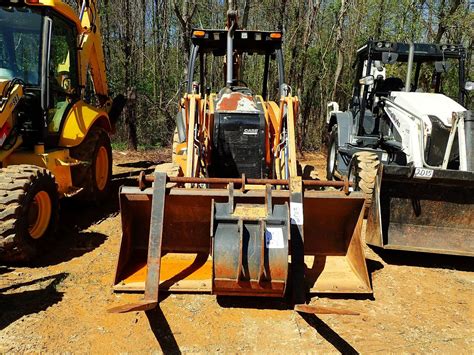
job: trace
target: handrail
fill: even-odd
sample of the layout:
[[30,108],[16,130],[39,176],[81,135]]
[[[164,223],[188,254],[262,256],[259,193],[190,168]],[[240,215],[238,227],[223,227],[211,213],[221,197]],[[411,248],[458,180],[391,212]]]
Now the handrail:
[[[186,184],[228,184],[232,183],[236,185],[240,185],[244,190],[246,185],[271,185],[290,186],[290,179],[262,179],[248,178],[244,175],[240,178],[211,178],[189,177],[181,177],[167,176],[167,182],[171,183]],[[353,183],[345,179],[341,181],[303,180],[303,186],[324,187],[331,187],[342,188],[347,192],[349,191],[349,187],[353,187]],[[156,180],[154,175],[146,175],[143,170],[138,177],[139,188],[144,189],[147,183],[152,183]]]

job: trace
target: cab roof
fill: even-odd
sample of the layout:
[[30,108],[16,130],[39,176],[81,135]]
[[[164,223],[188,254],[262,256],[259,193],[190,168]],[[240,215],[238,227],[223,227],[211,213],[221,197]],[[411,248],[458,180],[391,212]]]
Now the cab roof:
[[[234,34],[233,49],[239,53],[273,54],[277,50],[282,48],[282,31],[262,31],[236,30]],[[227,30],[217,29],[193,29],[192,34],[191,41],[193,45],[199,46],[199,52],[212,53],[217,56],[225,55],[227,46]]]
[[[459,44],[440,44],[418,43],[414,43],[414,62],[422,62],[443,60],[443,58],[464,58],[466,54],[465,48]],[[406,43],[385,41],[369,41],[357,50],[357,56],[360,58],[367,58],[370,52],[371,59],[376,60],[381,60],[383,52],[397,53],[398,55],[397,62],[407,62],[409,53],[410,44]]]
[[0,0],[0,6],[27,6],[32,8],[37,7],[46,7],[50,8],[59,14],[74,22],[78,30],[81,31],[81,24],[77,15],[73,8],[67,4],[60,0],[38,0],[34,1],[30,0],[21,0],[14,2],[9,2],[9,0]]

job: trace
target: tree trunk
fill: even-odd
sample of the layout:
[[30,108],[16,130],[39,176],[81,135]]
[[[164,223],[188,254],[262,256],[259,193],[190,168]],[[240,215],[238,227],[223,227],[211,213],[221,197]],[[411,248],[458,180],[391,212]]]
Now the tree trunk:
[[334,101],[336,95],[337,87],[340,76],[343,69],[344,62],[343,39],[343,33],[344,19],[346,11],[346,5],[345,0],[342,0],[337,22],[336,33],[337,60],[337,64],[334,76],[334,80],[333,87],[331,95],[331,100]]

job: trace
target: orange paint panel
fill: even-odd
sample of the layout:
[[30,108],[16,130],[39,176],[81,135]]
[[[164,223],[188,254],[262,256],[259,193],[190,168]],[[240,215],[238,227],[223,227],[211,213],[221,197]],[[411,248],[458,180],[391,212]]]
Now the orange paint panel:
[[[166,283],[167,289],[173,284],[183,280],[190,280],[195,281],[212,279],[212,261],[207,255],[185,254],[167,254],[162,259],[160,275],[160,284]],[[130,265],[130,268],[125,273],[129,275],[123,280],[122,284],[131,284],[145,281],[147,274],[146,260],[143,260],[143,262]]]
[[247,112],[249,111],[253,111],[257,112],[258,110],[256,105],[252,96],[248,95],[238,92],[233,92],[229,93],[224,93],[221,98],[217,103],[216,111],[243,111]]

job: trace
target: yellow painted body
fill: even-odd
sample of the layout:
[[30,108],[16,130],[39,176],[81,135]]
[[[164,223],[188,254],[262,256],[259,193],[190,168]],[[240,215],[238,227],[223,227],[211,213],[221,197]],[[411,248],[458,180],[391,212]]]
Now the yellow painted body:
[[29,149],[17,149],[4,160],[2,162],[3,167],[14,165],[24,164],[33,165],[45,168],[52,172],[58,185],[58,190],[61,196],[72,194],[73,192],[71,171],[71,167],[80,163],[79,161],[70,157],[68,149],[63,149],[49,150],[41,153],[39,149],[37,154]]
[[[28,164],[46,168],[52,172],[58,184],[58,190],[61,196],[66,196],[74,193],[77,189],[72,184],[71,167],[81,163],[70,156],[69,148],[79,146],[93,126],[98,125],[110,133],[112,129],[108,114],[111,107],[111,101],[108,95],[108,88],[99,20],[95,6],[95,2],[90,2],[90,7],[86,8],[82,19],[79,19],[74,10],[68,5],[59,0],[41,0],[37,3],[30,3],[26,0],[26,6],[37,7],[48,7],[53,11],[70,20],[74,23],[78,32],[78,63],[79,83],[83,88],[86,84],[88,71],[93,79],[95,93],[99,99],[99,106],[95,107],[87,104],[82,100],[83,92],[80,99],[71,107],[66,107],[69,111],[63,115],[61,110],[48,127],[50,133],[56,133],[60,129],[58,147],[49,148],[45,151],[43,146],[36,146],[34,150],[22,146],[23,141],[20,135],[14,145],[8,150],[0,150],[0,162],[2,167],[21,164]],[[0,108],[0,129],[7,123],[10,127],[14,127],[16,118],[15,108],[23,95],[23,87],[17,84],[9,93],[8,98]],[[4,96],[8,82],[2,81],[0,85],[0,96]],[[50,111],[50,115],[54,116],[59,109],[54,107]],[[68,57],[63,67],[69,68]],[[69,105],[69,100],[62,104]]]
[[87,104],[82,101],[78,101],[71,109],[66,117],[59,141],[59,145],[62,147],[73,147],[79,145],[83,140],[93,125],[96,124],[108,131],[112,130],[107,114],[103,111]]
[[[296,134],[296,119],[299,113],[299,99],[290,95],[285,97],[281,97],[279,105],[273,101],[265,101],[262,97],[257,95],[254,100],[260,101],[264,110],[266,125],[266,154],[265,159],[268,166],[272,166],[275,173],[274,178],[288,179],[297,175]],[[201,166],[210,166],[210,153],[200,165],[199,159],[204,159],[198,153],[194,144],[194,131],[188,127],[194,127],[197,119],[199,128],[198,139],[208,152],[212,149],[211,139],[214,122],[214,102],[217,94],[213,93],[202,98],[200,94],[186,94],[181,101],[181,107],[183,108],[187,133],[186,141],[175,146],[174,163],[179,165],[181,174],[187,177],[201,177]],[[285,118],[288,126],[288,148],[289,153],[288,166],[289,177],[287,176],[285,163],[280,157],[280,138]]]
[[[11,90],[9,95],[7,99],[0,107],[0,128],[2,128],[6,125],[11,129],[14,125],[14,111],[20,99],[23,95],[23,87],[20,85],[15,85]],[[0,162],[2,162],[14,151],[22,144],[22,140],[19,136],[15,143],[8,149],[0,149]],[[0,91],[2,98],[10,84],[10,81],[4,81],[0,83]],[[4,137],[0,137],[0,139],[4,140]]]
[[52,205],[50,197],[46,191],[40,191],[34,196],[33,203],[36,207],[36,215],[29,227],[29,232],[30,236],[34,239],[38,239],[42,237],[46,231],[48,227],[50,220],[52,212]]
[[35,7],[45,7],[45,6],[54,8],[54,11],[71,20],[75,22],[79,31],[81,31],[81,24],[78,20],[77,16],[74,10],[68,5],[64,3],[60,0],[41,0],[37,3],[30,3],[26,0],[27,6]]
[[[8,124],[10,128],[14,126],[13,118],[13,112],[23,94],[23,89],[21,85],[15,85],[6,101],[0,105],[0,128],[7,124]],[[10,85],[10,81],[5,81],[0,83],[0,93],[3,93],[6,87]]]

